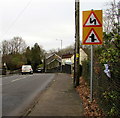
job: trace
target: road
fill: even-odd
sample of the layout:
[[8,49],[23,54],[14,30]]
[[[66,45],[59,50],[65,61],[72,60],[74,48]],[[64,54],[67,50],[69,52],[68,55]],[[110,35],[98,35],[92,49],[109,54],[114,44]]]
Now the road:
[[3,116],[18,116],[25,112],[24,111],[28,109],[28,106],[30,106],[30,104],[33,104],[39,93],[46,88],[48,84],[52,81],[55,76],[55,74],[34,74],[32,75],[15,75],[7,77],[3,77],[2,82],[2,108]]

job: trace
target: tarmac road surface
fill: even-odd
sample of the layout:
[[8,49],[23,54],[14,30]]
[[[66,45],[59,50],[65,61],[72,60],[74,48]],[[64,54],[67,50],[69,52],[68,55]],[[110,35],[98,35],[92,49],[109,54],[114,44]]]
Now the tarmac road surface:
[[28,106],[33,103],[39,94],[40,93],[44,90],[55,77],[55,74],[27,74],[25,75],[16,75],[5,77],[2,78],[2,85],[1,84],[0,86],[2,86],[2,112],[2,116],[19,116],[25,112],[26,109],[27,111]]

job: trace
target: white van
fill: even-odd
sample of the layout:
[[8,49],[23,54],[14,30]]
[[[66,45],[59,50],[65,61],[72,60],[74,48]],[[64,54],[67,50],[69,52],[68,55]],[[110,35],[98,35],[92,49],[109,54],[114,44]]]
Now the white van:
[[20,73],[24,74],[29,73],[29,74],[33,74],[33,70],[31,65],[22,65],[22,72]]

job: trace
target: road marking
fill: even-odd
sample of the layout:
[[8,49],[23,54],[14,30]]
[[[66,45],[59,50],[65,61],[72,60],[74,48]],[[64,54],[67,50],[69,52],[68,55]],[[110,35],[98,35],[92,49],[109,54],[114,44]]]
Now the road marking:
[[30,75],[28,76],[32,76],[34,75]]
[[[28,76],[24,76],[26,77],[18,78],[17,79],[10,81],[13,82],[24,79],[28,77]],[[29,75],[29,76],[33,76],[34,75]]]
[[20,78],[10,81],[13,82],[24,79],[25,78],[27,77],[22,77],[24,78]]

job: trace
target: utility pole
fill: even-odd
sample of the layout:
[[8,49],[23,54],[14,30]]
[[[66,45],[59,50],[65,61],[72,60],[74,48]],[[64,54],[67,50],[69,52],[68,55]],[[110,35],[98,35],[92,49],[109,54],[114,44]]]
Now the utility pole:
[[46,70],[46,52],[44,55],[44,61],[43,59],[44,63],[44,67],[43,68],[45,74]]
[[[60,70],[62,74],[62,53],[61,55],[61,70]],[[62,39],[61,41],[61,52],[62,50]]]
[[75,55],[74,62],[74,85],[75,87],[79,85],[79,51],[80,43],[79,36],[80,38],[79,33],[79,11],[80,13],[79,8],[79,0],[75,0],[75,52],[74,57]]

